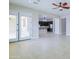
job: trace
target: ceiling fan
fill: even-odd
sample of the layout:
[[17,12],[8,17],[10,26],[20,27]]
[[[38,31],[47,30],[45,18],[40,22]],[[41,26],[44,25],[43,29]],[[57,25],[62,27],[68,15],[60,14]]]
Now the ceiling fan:
[[61,12],[63,9],[70,9],[70,7],[68,3],[66,2],[62,3],[61,1],[59,4],[52,3],[52,5],[58,7],[56,8],[52,8],[55,9],[59,8]]

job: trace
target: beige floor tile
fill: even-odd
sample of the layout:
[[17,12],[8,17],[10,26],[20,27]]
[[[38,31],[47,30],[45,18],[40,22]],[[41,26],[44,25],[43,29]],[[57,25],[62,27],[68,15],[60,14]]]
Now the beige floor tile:
[[9,55],[10,53],[9,57],[10,55],[9,59],[70,59],[70,41],[69,36],[62,35],[58,35],[50,33],[47,34],[43,35],[45,34],[41,34],[39,39],[32,40],[28,40],[14,43],[10,43],[9,46]]

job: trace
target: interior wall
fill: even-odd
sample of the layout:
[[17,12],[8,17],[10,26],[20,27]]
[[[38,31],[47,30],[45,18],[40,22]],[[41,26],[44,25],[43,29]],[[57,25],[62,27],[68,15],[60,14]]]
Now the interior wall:
[[70,15],[67,15],[66,26],[66,35],[68,35],[69,37],[70,33]]
[[60,34],[60,25],[59,18],[54,18],[54,25],[55,29],[54,27],[55,33],[56,34]]

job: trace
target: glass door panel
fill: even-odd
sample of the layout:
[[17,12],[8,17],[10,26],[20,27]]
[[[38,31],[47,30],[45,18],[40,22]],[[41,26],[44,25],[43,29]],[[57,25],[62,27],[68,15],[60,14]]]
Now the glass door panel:
[[9,17],[9,39],[10,43],[12,41],[17,41],[17,36],[16,38],[17,34],[16,29],[16,24],[17,16],[13,14],[10,14]]
[[20,40],[30,39],[29,38],[30,34],[28,28],[28,17],[26,16],[20,16]]

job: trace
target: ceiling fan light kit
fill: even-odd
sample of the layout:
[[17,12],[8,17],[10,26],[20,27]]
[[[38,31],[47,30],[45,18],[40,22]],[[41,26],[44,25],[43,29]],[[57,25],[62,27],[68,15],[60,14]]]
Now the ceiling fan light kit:
[[62,6],[68,5],[68,3],[66,2],[62,4],[64,5]]
[[59,6],[59,10],[62,11],[64,9],[60,7]]

